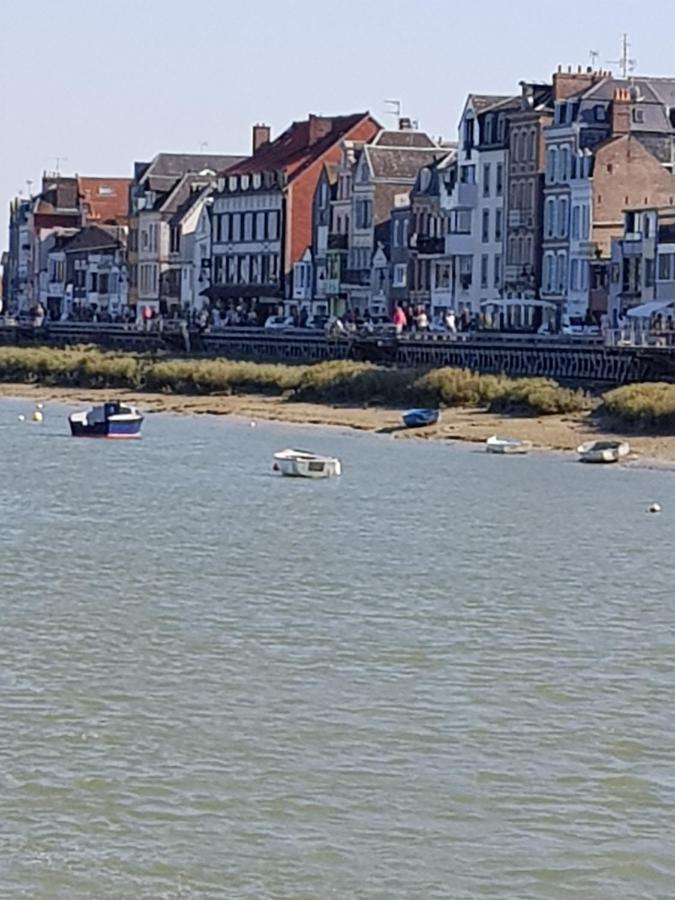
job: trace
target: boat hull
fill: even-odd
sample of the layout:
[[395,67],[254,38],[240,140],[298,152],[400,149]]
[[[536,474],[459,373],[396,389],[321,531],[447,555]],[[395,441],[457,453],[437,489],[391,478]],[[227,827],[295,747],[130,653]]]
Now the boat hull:
[[532,443],[529,441],[522,441],[514,439],[500,439],[496,438],[489,438],[486,443],[486,452],[494,454],[505,455],[526,455],[532,448]]
[[289,477],[313,479],[322,479],[341,476],[341,463],[337,458],[315,456],[308,453],[297,451],[284,451],[274,455],[274,467],[281,475]]
[[624,442],[592,442],[580,446],[577,451],[581,462],[593,464],[611,464],[619,462],[630,454],[630,446]]
[[106,438],[111,439],[136,439],[141,437],[141,428],[143,417],[136,419],[117,422],[111,420],[86,424],[79,421],[70,420],[70,429],[72,437]]
[[425,427],[437,424],[440,419],[440,411],[428,409],[415,409],[403,414],[402,419],[403,423],[406,428],[418,428]]

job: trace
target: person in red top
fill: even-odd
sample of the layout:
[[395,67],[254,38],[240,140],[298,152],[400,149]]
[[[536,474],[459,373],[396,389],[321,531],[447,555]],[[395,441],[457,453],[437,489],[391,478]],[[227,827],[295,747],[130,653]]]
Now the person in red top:
[[393,321],[397,335],[401,334],[407,325],[407,318],[403,309],[398,304],[394,310]]

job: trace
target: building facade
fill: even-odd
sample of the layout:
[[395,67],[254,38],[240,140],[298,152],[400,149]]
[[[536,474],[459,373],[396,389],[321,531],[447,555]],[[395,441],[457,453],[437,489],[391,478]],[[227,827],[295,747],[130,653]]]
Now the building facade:
[[[254,152],[250,159],[231,168],[219,181],[213,204],[211,285],[208,292],[212,301],[224,307],[237,308],[250,319],[253,313],[260,322],[283,307],[289,313],[308,303],[312,293],[311,250],[316,188],[326,165],[338,163],[342,140],[369,140],[380,127],[367,112],[352,115],[332,117],[310,115],[307,120],[294,123],[273,142],[265,125],[254,127]],[[309,283],[298,281],[309,265]],[[293,276],[296,264],[298,283],[294,284]],[[302,297],[295,299],[296,288]]]

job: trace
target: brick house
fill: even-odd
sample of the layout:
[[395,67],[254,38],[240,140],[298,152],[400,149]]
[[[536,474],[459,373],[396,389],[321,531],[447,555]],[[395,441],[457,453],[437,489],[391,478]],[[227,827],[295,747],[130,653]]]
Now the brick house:
[[380,126],[367,112],[350,115],[331,117],[310,115],[307,120],[296,122],[272,142],[268,126],[258,125],[253,128],[253,155],[247,160],[233,167],[219,179],[218,190],[214,196],[212,227],[212,281],[209,291],[210,299],[222,306],[238,307],[255,314],[260,322],[284,304],[287,312],[299,306],[294,300],[293,270],[296,264],[306,264],[313,237],[313,213],[316,188],[326,164],[338,163],[342,140],[369,140],[378,132]]

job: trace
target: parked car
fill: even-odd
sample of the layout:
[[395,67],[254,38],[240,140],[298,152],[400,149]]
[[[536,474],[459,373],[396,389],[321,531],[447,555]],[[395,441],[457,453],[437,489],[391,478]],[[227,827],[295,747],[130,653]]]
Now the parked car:
[[293,319],[288,316],[274,315],[268,317],[264,325],[265,330],[282,331],[287,330],[293,327]]
[[562,322],[561,332],[566,335],[600,335],[600,327],[596,324],[587,324],[585,320],[581,317],[572,317],[564,316]]

